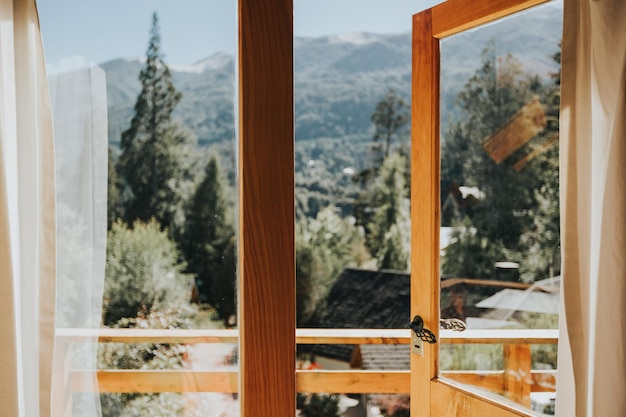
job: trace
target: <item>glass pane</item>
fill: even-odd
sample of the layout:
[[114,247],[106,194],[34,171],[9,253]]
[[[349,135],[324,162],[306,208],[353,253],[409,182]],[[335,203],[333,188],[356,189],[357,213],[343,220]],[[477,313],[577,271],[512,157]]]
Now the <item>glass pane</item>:
[[[237,36],[236,1],[214,2],[209,1],[100,3],[72,0],[38,1],[47,62],[55,128],[57,169],[58,273],[58,312],[59,370],[56,382],[63,388],[66,377],[80,377],[81,384],[70,384],[71,392],[56,392],[62,401],[55,406],[65,410],[72,408],[72,415],[95,416],[100,408],[103,416],[239,416],[237,373],[238,369],[236,269],[237,239],[235,232],[236,212],[235,67]],[[95,382],[96,369],[100,380],[100,393]],[[87,329],[101,329],[100,344],[96,333]]]
[[[530,345],[523,342],[531,329],[557,329],[560,278],[558,155],[558,131],[562,2],[553,2],[515,15],[492,24],[445,39],[441,44],[441,318],[462,320],[467,326],[466,333],[445,333],[440,350],[440,368],[443,376],[500,395],[545,414],[554,413],[557,344],[553,332],[543,332],[541,343]],[[489,338],[512,337],[509,343],[490,343]],[[471,336],[482,330],[480,343]],[[466,337],[463,344],[453,340]]]
[[[423,3],[417,5],[399,1],[314,1],[295,1],[295,149],[297,227],[296,232],[297,319],[299,327],[362,329],[406,328],[410,318],[409,236],[410,134],[411,51],[411,15],[430,5]],[[299,368],[317,372],[333,370],[410,371],[409,345],[312,344],[298,346]],[[342,415],[406,415],[409,401],[407,383],[405,396],[379,393],[374,386],[363,394],[341,397],[340,406],[352,404]],[[311,416],[308,402],[318,399],[302,392],[298,397],[299,411]],[[346,387],[344,393],[353,392]]]

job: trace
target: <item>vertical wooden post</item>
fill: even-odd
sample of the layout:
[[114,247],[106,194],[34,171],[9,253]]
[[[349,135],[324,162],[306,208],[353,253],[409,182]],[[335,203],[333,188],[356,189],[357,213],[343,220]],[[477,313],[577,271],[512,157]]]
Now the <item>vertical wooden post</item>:
[[[411,125],[412,140],[411,166],[411,318],[418,314],[424,319],[424,325],[438,336],[439,328],[439,199],[439,41],[432,36],[432,16],[430,10],[413,16],[412,120]],[[430,417],[431,379],[437,377],[438,345],[424,344],[424,358],[412,354],[411,365],[412,378],[411,385],[411,415],[421,417]]]
[[263,416],[293,416],[295,411],[295,226],[294,183],[294,111],[293,86],[293,0],[239,0],[239,257],[239,286],[240,371],[241,415],[246,417]]
[[530,345],[526,344],[504,344],[504,395],[508,398],[527,407],[531,407],[530,395],[532,382],[531,367],[531,352]]

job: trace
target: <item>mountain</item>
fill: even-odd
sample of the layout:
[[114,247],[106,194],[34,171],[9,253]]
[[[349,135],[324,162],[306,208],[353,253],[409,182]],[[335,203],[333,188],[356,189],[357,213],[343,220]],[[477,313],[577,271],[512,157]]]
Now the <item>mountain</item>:
[[[234,86],[234,57],[219,52],[188,67],[171,67],[173,81],[178,90],[183,94],[183,98],[175,110],[174,117],[195,133],[200,144],[208,144],[231,139],[234,134],[234,112],[233,108]],[[133,114],[133,108],[141,87],[138,76],[143,64],[138,60],[117,59],[101,64],[107,76],[107,87],[109,122],[109,143],[119,145],[121,134],[129,125]]]
[[[372,127],[369,119],[377,103],[390,87],[410,103],[411,59],[411,33],[385,35],[370,33],[353,33],[314,38],[294,38],[295,70],[295,135],[298,142],[333,138],[361,142],[371,142]],[[480,63],[482,51],[489,41],[495,45],[496,55],[505,50],[523,62],[525,69],[546,79],[557,68],[549,54],[537,58],[532,54],[538,47],[548,45],[557,52],[561,34],[560,17],[561,11],[555,8],[545,8],[531,19],[524,16],[446,39],[442,43],[442,116],[452,109],[456,96]],[[219,144],[234,138],[234,109],[235,57],[219,52],[188,67],[171,66],[174,83],[184,96],[174,115],[197,135],[200,145]],[[102,64],[107,76],[107,84],[109,115],[109,142],[119,144],[121,132],[128,127],[135,101],[140,89],[138,77],[142,64],[139,60],[116,59]]]

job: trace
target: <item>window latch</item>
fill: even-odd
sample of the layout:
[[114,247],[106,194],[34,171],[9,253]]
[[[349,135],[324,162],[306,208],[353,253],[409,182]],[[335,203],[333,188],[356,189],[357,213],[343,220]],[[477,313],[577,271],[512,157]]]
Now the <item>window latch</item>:
[[416,315],[413,320],[408,326],[412,331],[411,340],[412,348],[412,352],[421,356],[424,356],[423,347],[423,341],[431,344],[436,343],[436,337],[433,332],[425,328],[423,320],[420,315]]

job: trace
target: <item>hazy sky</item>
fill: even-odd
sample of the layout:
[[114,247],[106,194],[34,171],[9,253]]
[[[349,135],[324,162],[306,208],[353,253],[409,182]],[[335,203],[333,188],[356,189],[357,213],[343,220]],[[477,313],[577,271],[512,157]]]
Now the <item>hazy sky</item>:
[[[236,0],[37,0],[46,54],[47,63],[57,64],[61,59],[79,55],[89,62],[99,63],[118,57],[131,58],[143,56],[147,45],[152,11],[158,11],[161,26],[162,46],[167,62],[174,65],[188,65],[219,51],[234,53],[237,41]],[[411,26],[411,15],[429,7],[442,0],[295,0],[294,29],[296,36],[315,36],[360,31],[380,33],[398,33],[410,31]]]

